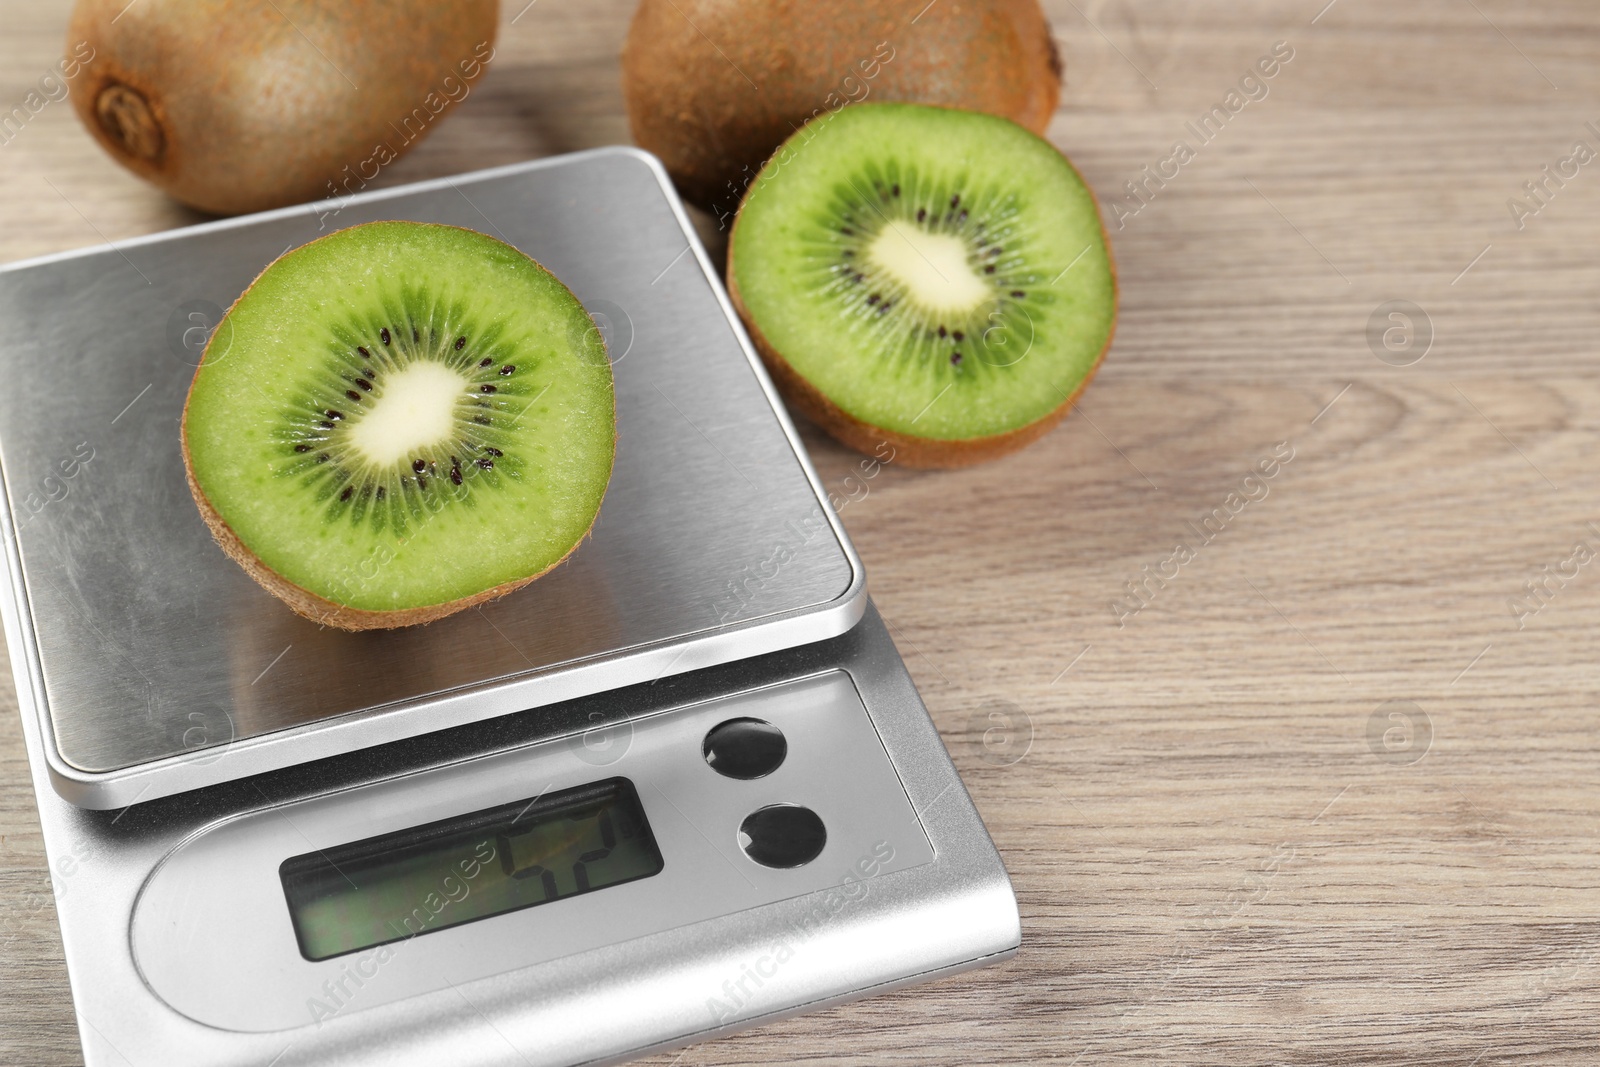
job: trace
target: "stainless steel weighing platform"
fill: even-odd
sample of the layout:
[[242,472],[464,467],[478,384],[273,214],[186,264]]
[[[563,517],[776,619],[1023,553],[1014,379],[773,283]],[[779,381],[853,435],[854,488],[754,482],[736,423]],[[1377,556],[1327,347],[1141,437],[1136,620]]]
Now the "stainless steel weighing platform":
[[[573,1064],[614,1061],[1011,956],[1021,939],[1011,883],[865,590],[864,573],[660,166],[647,154],[617,147],[206,225],[0,268],[0,459],[7,505],[0,513],[9,582],[0,597],[87,1065]],[[506,598],[420,628],[350,634],[306,622],[259,588],[213,544],[186,489],[176,426],[202,342],[221,312],[275,256],[332,229],[387,217],[456,224],[500,236],[552,269],[594,313],[616,370],[619,436],[616,469],[593,536],[559,569]]]

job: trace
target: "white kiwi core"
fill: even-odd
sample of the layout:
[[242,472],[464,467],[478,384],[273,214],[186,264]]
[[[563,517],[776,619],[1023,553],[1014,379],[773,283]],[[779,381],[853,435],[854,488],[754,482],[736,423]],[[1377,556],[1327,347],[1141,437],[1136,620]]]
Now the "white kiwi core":
[[455,406],[471,386],[468,380],[457,372],[437,362],[422,359],[394,373],[384,380],[381,394],[374,397],[369,407],[349,427],[348,438],[352,447],[373,465],[383,467],[408,458],[417,452],[450,439],[455,432]]
[[867,259],[905,287],[910,297],[929,311],[937,313],[958,313],[973,309],[992,296],[990,287],[970,264],[967,243],[957,236],[930,232],[915,224],[891,219],[867,246]]

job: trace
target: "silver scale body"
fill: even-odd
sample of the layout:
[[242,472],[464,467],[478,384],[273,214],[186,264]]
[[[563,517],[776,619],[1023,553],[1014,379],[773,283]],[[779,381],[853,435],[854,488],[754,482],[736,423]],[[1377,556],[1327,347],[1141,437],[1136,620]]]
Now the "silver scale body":
[[[0,269],[0,452],[8,506],[0,511],[9,581],[0,599],[87,1065],[573,1064],[617,1061],[1011,956],[1021,936],[1009,879],[866,592],[864,574],[657,161],[631,149],[607,149],[189,229]],[[496,233],[555,271],[602,323],[617,373],[618,466],[593,537],[561,568],[511,597],[421,628],[359,635],[316,628],[263,593],[211,543],[185,489],[176,425],[193,367],[180,338],[195,307],[226,306],[275,255],[331,229],[384,217],[444,222]],[[310,963],[298,954],[275,870],[286,857],[619,774],[634,782],[666,861],[656,876],[414,937],[379,961],[375,950]],[[765,869],[742,854],[735,831],[745,813],[772,802],[808,804],[829,827],[823,854],[796,870]],[[767,719],[786,732],[790,755],[774,774],[751,782],[720,777],[701,756],[708,728],[739,715]]]

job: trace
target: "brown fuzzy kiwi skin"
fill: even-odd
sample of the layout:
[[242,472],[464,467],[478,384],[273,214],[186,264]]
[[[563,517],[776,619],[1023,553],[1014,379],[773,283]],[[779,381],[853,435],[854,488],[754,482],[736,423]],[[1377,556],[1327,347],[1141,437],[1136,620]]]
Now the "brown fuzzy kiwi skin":
[[[286,603],[294,612],[316,623],[350,631],[402,628],[427,623],[506,595],[536,580],[566,560],[591,534],[600,511],[568,551],[540,572],[452,601],[395,611],[375,611],[356,608],[330,601],[294,583],[270,568],[243,542],[213,506],[195,479],[188,435],[188,415],[194,387],[192,382],[180,420],[181,447],[187,484],[201,516],[218,546],[262,587]],[[267,265],[227,310],[226,319],[273,265]],[[215,330],[195,374],[196,382],[217,335]],[[290,251],[287,255],[333,236],[329,234]],[[612,465],[614,471],[616,440],[614,423]],[[603,346],[605,337],[596,325]]]
[[[1120,301],[1120,285],[1112,248],[1102,217],[1099,221],[1112,282],[1112,322],[1104,345],[1077,388],[1056,407],[1037,420],[1003,433],[966,439],[945,439],[918,437],[867,424],[843,410],[794,369],[764,335],[741,298],[736,279],[735,252],[738,225],[743,213],[742,206],[728,244],[726,279],[729,296],[761,358],[786,402],[849,448],[881,458],[883,443],[894,449],[894,462],[910,468],[953,469],[990,462],[1034,443],[1064,418],[1102,365],[1115,337]],[[1094,192],[1064,153],[1062,157],[1094,198]]]
[[622,51],[624,97],[635,142],[660,157],[684,198],[708,211],[732,214],[746,185],[783,140],[815,116],[859,100],[926,103],[996,113],[1041,134],[1057,109],[1063,71],[1047,19],[1036,0],[968,0],[930,5],[921,0],[641,0]]
[[80,120],[113,159],[183,203],[212,214],[237,214],[357,192],[434,128],[468,94],[492,55],[499,20],[497,0],[340,0],[250,0],[76,0],[66,41],[69,62],[88,54],[72,84],[71,100]]

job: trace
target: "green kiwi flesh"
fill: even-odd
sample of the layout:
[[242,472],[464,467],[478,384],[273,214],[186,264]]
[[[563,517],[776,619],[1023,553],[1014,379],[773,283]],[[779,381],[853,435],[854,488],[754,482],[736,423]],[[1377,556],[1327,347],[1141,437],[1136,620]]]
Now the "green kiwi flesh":
[[1114,329],[1117,295],[1112,260],[1093,195],[1067,159],[1047,142],[1005,118],[923,105],[885,103],[848,106],[802,127],[768,162],[745,196],[731,237],[728,274],[734,300],[786,397],[847,443],[859,448],[890,440],[910,465],[956,466],[993,457],[1026,444],[1062,416],[1102,359]]
[[222,547],[264,586],[306,617],[351,630],[423,623],[509,591],[549,570],[580,544],[595,520],[610,477],[615,449],[615,404],[611,371],[600,333],[578,300],[557,278],[520,251],[487,235],[451,226],[389,221],[350,227],[286,253],[267,267],[218,324],[197,370],[183,415],[183,442],[190,487],[203,516]]

